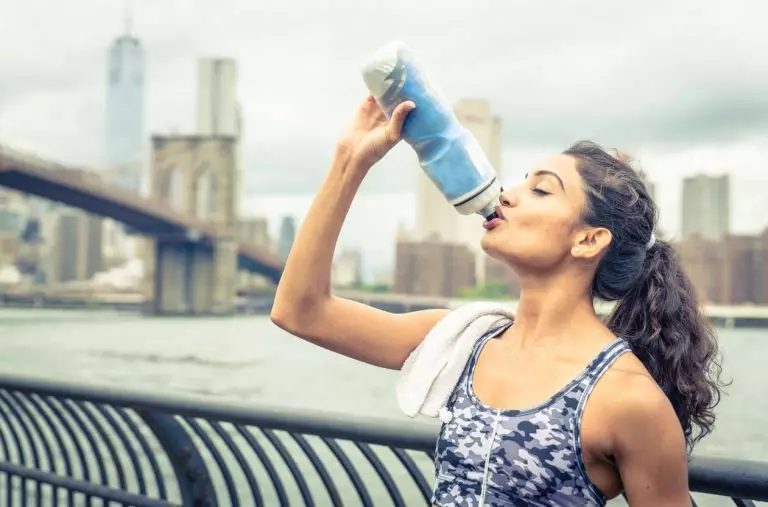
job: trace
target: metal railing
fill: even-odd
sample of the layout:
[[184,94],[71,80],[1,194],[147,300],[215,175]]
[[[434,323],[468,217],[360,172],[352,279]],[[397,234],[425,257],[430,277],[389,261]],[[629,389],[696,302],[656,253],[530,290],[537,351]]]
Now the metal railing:
[[[147,506],[332,505],[336,506],[427,505],[431,491],[435,427],[265,408],[257,408],[210,402],[190,397],[172,397],[0,375],[0,505],[124,505]],[[690,490],[733,498],[735,505],[751,506],[754,500],[768,500],[768,463],[695,457],[690,466]]]

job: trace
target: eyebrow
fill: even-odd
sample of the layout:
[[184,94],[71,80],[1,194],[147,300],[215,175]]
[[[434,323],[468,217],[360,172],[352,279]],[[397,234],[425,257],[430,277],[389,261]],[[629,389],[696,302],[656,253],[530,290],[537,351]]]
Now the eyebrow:
[[[545,170],[538,170],[532,174],[535,176],[551,176],[558,180],[559,185],[563,191],[565,191],[563,182],[561,178],[555,173],[551,171]],[[525,176],[526,180],[528,178],[528,174],[526,174]]]

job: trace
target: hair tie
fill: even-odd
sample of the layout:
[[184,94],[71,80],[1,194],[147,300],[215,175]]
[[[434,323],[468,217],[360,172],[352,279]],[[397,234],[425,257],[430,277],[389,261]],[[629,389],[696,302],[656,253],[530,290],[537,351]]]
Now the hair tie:
[[656,241],[656,238],[655,233],[652,232],[649,240],[645,246],[646,251],[647,250],[649,250],[655,245]]

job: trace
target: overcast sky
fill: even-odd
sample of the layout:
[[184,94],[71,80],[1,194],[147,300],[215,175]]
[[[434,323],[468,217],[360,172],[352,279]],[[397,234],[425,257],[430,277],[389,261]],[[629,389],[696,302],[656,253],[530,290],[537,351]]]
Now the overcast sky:
[[[239,94],[244,110],[246,179],[249,193],[309,193],[316,189],[325,171],[334,140],[365,93],[359,66],[377,47],[397,37],[411,46],[447,97],[486,97],[503,120],[503,180],[514,181],[539,159],[585,137],[635,153],[657,184],[664,227],[678,229],[680,178],[698,172],[731,172],[734,229],[756,231],[768,224],[764,203],[768,179],[768,29],[768,1],[663,0],[621,1],[531,0],[290,0],[135,0],[134,33],[141,38],[147,53],[147,132],[190,131],[193,125],[197,57],[221,54],[239,60]],[[66,162],[98,165],[104,156],[102,139],[107,47],[123,29],[123,0],[0,0],[0,141]],[[415,159],[408,147],[400,147],[365,183],[365,192],[408,192],[414,179]]]

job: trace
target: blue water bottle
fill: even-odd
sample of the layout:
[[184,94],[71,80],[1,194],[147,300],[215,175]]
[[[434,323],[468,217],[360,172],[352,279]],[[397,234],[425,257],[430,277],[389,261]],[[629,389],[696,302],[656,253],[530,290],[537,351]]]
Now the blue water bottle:
[[403,126],[403,139],[416,150],[421,167],[451,205],[462,215],[478,214],[489,220],[496,216],[495,208],[499,203],[499,196],[502,190],[494,169],[476,138],[459,122],[449,104],[429,81],[406,46],[401,41],[394,41],[379,49],[362,69],[363,79],[368,89],[389,118],[399,103],[410,100],[416,104],[416,109],[410,112]]

